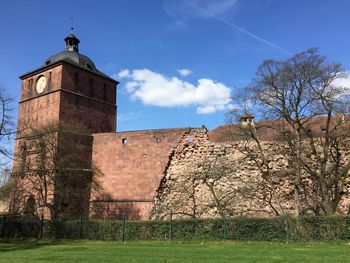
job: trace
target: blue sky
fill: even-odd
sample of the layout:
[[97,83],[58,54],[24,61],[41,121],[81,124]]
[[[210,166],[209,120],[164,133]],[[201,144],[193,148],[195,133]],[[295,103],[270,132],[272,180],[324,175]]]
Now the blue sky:
[[70,18],[74,17],[74,32],[80,40],[80,52],[90,57],[95,63],[99,70],[121,81],[118,90],[118,131],[180,127],[198,127],[203,124],[212,129],[224,123],[227,110],[235,106],[228,99],[235,89],[243,87],[249,83],[259,64],[265,59],[283,60],[296,53],[315,46],[332,61],[340,61],[346,69],[350,69],[350,0],[344,0],[188,0],[171,0],[65,1],[23,1],[2,1],[0,11],[0,83],[18,102],[21,84],[18,76],[42,65],[46,58],[64,49],[64,37],[68,35],[71,24]]

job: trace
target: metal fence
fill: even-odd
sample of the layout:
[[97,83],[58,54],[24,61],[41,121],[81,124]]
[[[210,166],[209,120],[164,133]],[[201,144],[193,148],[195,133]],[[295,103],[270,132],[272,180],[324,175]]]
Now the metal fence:
[[350,240],[350,216],[314,216],[294,217],[286,215],[280,217],[268,218],[259,218],[239,217],[215,219],[201,219],[173,220],[170,215],[168,221],[128,221],[125,216],[120,220],[89,220],[81,218],[76,220],[64,221],[45,221],[36,217],[30,216],[20,216],[9,215],[5,216],[0,216],[0,238],[78,239],[105,240],[114,240],[118,241],[135,240],[189,240],[193,239],[210,240],[249,240],[280,241],[289,242],[299,240]]

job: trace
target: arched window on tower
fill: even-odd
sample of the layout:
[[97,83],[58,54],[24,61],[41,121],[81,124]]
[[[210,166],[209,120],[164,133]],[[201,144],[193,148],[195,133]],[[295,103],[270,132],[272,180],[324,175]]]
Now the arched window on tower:
[[35,215],[35,212],[36,208],[35,210],[36,203],[35,199],[33,195],[29,196],[27,200],[25,205],[25,209],[24,213],[26,214]]

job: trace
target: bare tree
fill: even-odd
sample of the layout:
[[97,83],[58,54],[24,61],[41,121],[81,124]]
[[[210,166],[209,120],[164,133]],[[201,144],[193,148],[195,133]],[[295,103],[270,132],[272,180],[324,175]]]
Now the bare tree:
[[163,214],[163,218],[169,216],[170,211],[174,216],[179,217],[200,218],[205,211],[205,208],[203,208],[203,204],[200,204],[200,199],[198,195],[198,190],[199,192],[201,182],[198,174],[194,167],[186,167],[181,175],[172,178],[166,181],[165,185],[163,186],[161,194],[158,197],[166,200],[158,200],[158,204],[156,204],[156,211],[154,211],[156,215]]
[[164,219],[168,218],[171,212],[175,217],[182,218],[184,217],[189,218],[200,218],[203,212],[198,195],[199,187],[201,183],[196,172],[195,173],[194,167],[185,166],[185,167],[181,175],[175,176],[170,177],[172,178],[162,178],[161,186],[158,190],[155,204],[152,213],[151,218],[158,219]]
[[[262,113],[259,117],[269,120],[257,124],[248,131],[250,139],[255,142],[255,154],[259,156],[260,163],[256,163],[266,179],[269,180],[269,165],[266,161],[266,152],[261,146],[264,140],[269,140],[273,139],[280,142],[276,146],[282,146],[278,154],[283,154],[288,163],[289,177],[294,182],[295,204],[296,214],[311,211],[315,213],[334,214],[337,210],[341,199],[346,193],[345,183],[349,176],[350,161],[346,154],[349,141],[349,119],[347,115],[347,89],[339,84],[339,80],[346,78],[347,74],[339,63],[331,63],[323,56],[319,55],[317,49],[311,49],[295,55],[285,61],[268,60],[263,62],[258,69],[251,86],[246,88],[245,92],[251,95],[247,98],[255,104],[255,113]],[[266,132],[270,133],[270,138],[266,138]],[[285,173],[282,169],[279,173]]]
[[235,211],[233,207],[233,204],[237,195],[239,191],[234,185],[241,180],[236,173],[237,169],[233,162],[229,161],[226,157],[216,157],[212,159],[205,160],[198,165],[197,173],[200,180],[205,184],[208,189],[211,196],[211,202],[210,206],[215,207],[217,210],[219,215],[223,218],[227,215],[231,216],[235,214]]
[[[77,217],[80,215],[87,215],[91,191],[91,187],[97,184],[97,180],[98,170],[94,169],[91,162],[92,138],[86,129],[82,125],[61,123],[59,124],[53,123],[24,134],[23,138],[19,138],[21,150],[16,158],[17,163],[13,173],[13,177],[17,182],[17,186],[16,191],[21,191],[23,196],[21,207],[35,207],[36,211],[30,212],[37,214],[41,213],[45,214],[49,213],[49,217],[53,219],[68,217]],[[35,205],[31,204],[35,201]]]
[[2,169],[4,170],[0,170],[0,201],[4,201],[8,199],[9,199],[11,190],[12,188],[12,182],[10,182],[10,169]]
[[10,180],[10,172],[9,165],[12,160],[12,141],[15,134],[15,128],[12,115],[13,109],[12,105],[13,99],[9,96],[4,88],[0,86],[0,201],[8,202],[8,201],[13,184]]
[[155,208],[153,212],[153,217],[163,219],[167,217],[171,211],[176,217],[181,218],[226,217],[244,213],[249,208],[248,201],[242,201],[250,198],[255,190],[256,183],[249,180],[250,178],[240,173],[238,162],[231,159],[227,156],[220,156],[216,153],[204,159],[198,160],[194,162],[189,166],[185,166],[183,172],[172,176],[166,180],[163,187],[156,200]]
[[13,100],[6,92],[4,88],[0,87],[0,165],[3,166],[8,159],[12,159],[11,149],[8,146],[10,145],[14,135],[15,135],[15,129],[12,112],[13,112],[12,104]]

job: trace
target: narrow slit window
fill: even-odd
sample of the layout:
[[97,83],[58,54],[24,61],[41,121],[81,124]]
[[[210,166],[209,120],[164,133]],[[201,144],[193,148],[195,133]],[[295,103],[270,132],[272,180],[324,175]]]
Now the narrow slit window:
[[50,89],[51,87],[52,77],[52,73],[50,70],[49,75],[48,83]]
[[127,138],[122,138],[122,142],[121,140],[122,144],[127,144],[128,141]]
[[160,138],[158,136],[156,139],[155,137],[156,143],[160,143]]
[[90,97],[94,97],[94,80],[92,79],[90,79],[89,88]]
[[103,100],[107,100],[107,88],[105,82],[103,85]]
[[80,83],[79,82],[79,73],[75,73],[74,78],[75,85],[76,84]]

